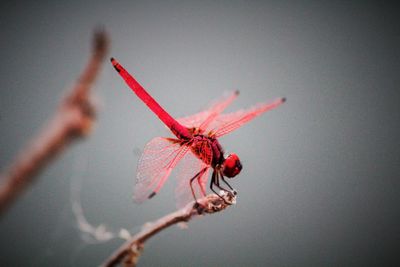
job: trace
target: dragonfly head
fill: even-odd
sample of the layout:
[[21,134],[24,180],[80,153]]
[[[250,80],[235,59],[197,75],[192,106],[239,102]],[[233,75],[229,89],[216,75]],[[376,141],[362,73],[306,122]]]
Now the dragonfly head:
[[224,161],[222,165],[222,169],[223,175],[229,178],[231,178],[235,176],[240,173],[241,169],[242,169],[242,165],[240,161],[238,156],[236,154],[232,153],[233,154],[228,155]]

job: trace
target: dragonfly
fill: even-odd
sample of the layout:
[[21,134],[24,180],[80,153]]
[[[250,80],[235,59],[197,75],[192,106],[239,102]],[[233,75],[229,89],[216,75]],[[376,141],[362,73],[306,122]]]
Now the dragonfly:
[[[155,196],[165,184],[173,169],[177,168],[178,184],[176,188],[177,207],[181,207],[194,199],[197,204],[197,196],[206,196],[206,189],[209,172],[212,171],[209,188],[226,202],[220,192],[236,195],[236,192],[226,179],[234,178],[242,171],[242,164],[237,154],[233,153],[225,156],[224,151],[218,139],[242,126],[256,117],[285,103],[286,98],[279,98],[269,103],[261,103],[250,108],[226,114],[221,113],[238,97],[239,91],[230,92],[214,102],[205,110],[193,115],[177,119],[173,118],[137,81],[116,59],[111,58],[112,65],[129,87],[166,126],[174,134],[175,138],[169,137],[156,137],[146,144],[138,163],[135,188],[133,197],[135,201],[140,203]],[[220,189],[218,193],[215,188]]]

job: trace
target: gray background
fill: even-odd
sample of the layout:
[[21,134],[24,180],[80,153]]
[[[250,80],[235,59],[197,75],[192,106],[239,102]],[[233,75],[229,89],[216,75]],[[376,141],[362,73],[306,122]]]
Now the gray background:
[[[0,166],[6,166],[23,146],[40,128],[56,107],[60,98],[74,81],[86,62],[93,28],[103,24],[112,37],[111,55],[117,58],[172,115],[181,116],[196,112],[227,90],[240,89],[241,95],[229,111],[281,96],[289,98],[287,103],[220,140],[225,149],[240,154],[244,170],[232,183],[239,193],[237,205],[222,213],[194,220],[186,231],[175,227],[163,232],[147,243],[140,262],[141,266],[381,266],[394,264],[398,258],[400,201],[399,112],[399,11],[395,6],[376,2],[315,1],[273,2],[247,1],[41,1],[26,4],[22,1],[2,1],[0,23],[1,60],[0,71]],[[97,126],[89,139],[73,146],[43,173],[38,180],[0,220],[0,266],[94,266],[102,262],[121,242],[116,240],[103,244],[87,244],[82,239],[71,211],[71,184],[81,184],[81,200],[87,219],[94,224],[104,223],[115,229],[123,227],[137,231],[144,222],[155,219],[174,209],[173,177],[156,198],[142,205],[133,204],[131,196],[137,160],[146,142],[156,136],[169,136],[168,132],[152,113],[132,94],[107,61],[95,88],[100,109]]]

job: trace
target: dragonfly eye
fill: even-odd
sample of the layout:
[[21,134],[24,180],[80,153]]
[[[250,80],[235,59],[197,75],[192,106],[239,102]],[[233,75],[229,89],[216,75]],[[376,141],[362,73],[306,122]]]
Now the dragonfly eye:
[[242,165],[237,155],[232,153],[233,154],[228,155],[223,164],[223,173],[225,177],[231,178],[235,176],[240,173],[241,169],[242,169]]

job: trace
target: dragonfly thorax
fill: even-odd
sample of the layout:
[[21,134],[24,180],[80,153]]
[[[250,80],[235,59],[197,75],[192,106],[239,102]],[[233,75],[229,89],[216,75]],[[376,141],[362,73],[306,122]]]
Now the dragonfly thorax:
[[211,136],[200,134],[195,134],[190,142],[192,151],[195,155],[205,163],[212,166],[213,168],[218,170],[222,175],[227,177],[232,178],[239,174],[242,168],[242,165],[238,156],[233,153],[229,155],[225,158],[223,149],[217,139]]
[[210,137],[202,134],[198,134],[193,137],[190,143],[192,152],[200,159],[205,163],[212,166],[214,168],[219,165],[222,165],[224,161],[224,152],[222,147],[216,138]]

